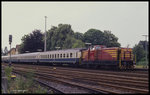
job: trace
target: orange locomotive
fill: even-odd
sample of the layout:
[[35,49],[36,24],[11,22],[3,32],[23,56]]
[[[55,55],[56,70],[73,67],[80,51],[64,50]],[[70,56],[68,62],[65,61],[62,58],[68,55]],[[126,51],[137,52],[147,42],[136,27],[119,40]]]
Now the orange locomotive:
[[106,48],[105,46],[101,45],[96,45],[93,47],[91,47],[87,50],[82,51],[82,64],[85,64],[83,63],[90,65],[94,64],[100,67],[112,68],[127,69],[133,69],[135,64],[134,58],[133,57],[132,48],[124,48],[114,47]]

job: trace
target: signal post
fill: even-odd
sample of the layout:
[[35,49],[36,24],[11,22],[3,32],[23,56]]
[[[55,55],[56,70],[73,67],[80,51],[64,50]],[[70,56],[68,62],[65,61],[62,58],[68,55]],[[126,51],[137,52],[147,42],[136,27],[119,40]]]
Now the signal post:
[[10,56],[9,67],[11,67],[11,45],[12,39],[12,35],[9,35],[9,39],[10,49]]

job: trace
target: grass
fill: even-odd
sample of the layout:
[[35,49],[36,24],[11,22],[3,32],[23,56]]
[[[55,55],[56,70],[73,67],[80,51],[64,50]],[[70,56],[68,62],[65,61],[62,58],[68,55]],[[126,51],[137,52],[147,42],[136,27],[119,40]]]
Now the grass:
[[136,68],[144,68],[144,66],[142,65],[136,65],[135,69]]
[[47,89],[45,89],[39,85],[36,85],[38,84],[34,82],[34,71],[29,71],[29,72],[25,74],[26,78],[22,77],[23,76],[17,77],[13,80],[12,78],[11,80],[11,76],[12,68],[10,67],[6,67],[5,70],[5,74],[8,80],[8,92],[9,94],[14,93],[20,94],[27,93],[33,93],[44,94],[42,93],[46,94],[47,93]]
[[146,62],[147,61],[139,61],[138,63],[137,61],[136,68],[148,68]]

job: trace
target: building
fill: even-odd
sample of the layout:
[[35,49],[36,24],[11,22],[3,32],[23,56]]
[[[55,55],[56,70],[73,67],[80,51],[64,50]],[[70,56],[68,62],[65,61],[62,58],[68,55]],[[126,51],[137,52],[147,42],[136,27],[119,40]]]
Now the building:
[[16,45],[16,54],[19,54],[19,51],[20,45]]
[[16,53],[16,48],[11,48],[11,49],[8,53],[9,56],[10,54],[11,52],[11,55],[15,55]]
[[16,45],[16,48],[11,48],[11,49],[8,53],[9,56],[10,54],[11,52],[11,55],[19,54],[18,48],[19,50],[20,45]]

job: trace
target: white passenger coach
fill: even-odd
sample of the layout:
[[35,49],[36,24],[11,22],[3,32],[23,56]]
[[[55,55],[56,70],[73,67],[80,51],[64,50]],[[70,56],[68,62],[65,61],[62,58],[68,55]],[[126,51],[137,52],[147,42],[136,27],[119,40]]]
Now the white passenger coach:
[[[79,63],[80,59],[82,55],[81,56],[81,51],[84,49],[78,48],[74,49],[58,50],[52,51],[42,52],[28,53],[13,55],[11,55],[11,62],[18,63],[20,62],[25,63],[30,62],[35,64],[38,63],[36,64],[43,63],[50,63],[48,64],[53,63],[71,63],[76,64],[74,63]],[[9,58],[10,60],[9,56],[2,56],[2,61],[5,62],[9,62]]]

